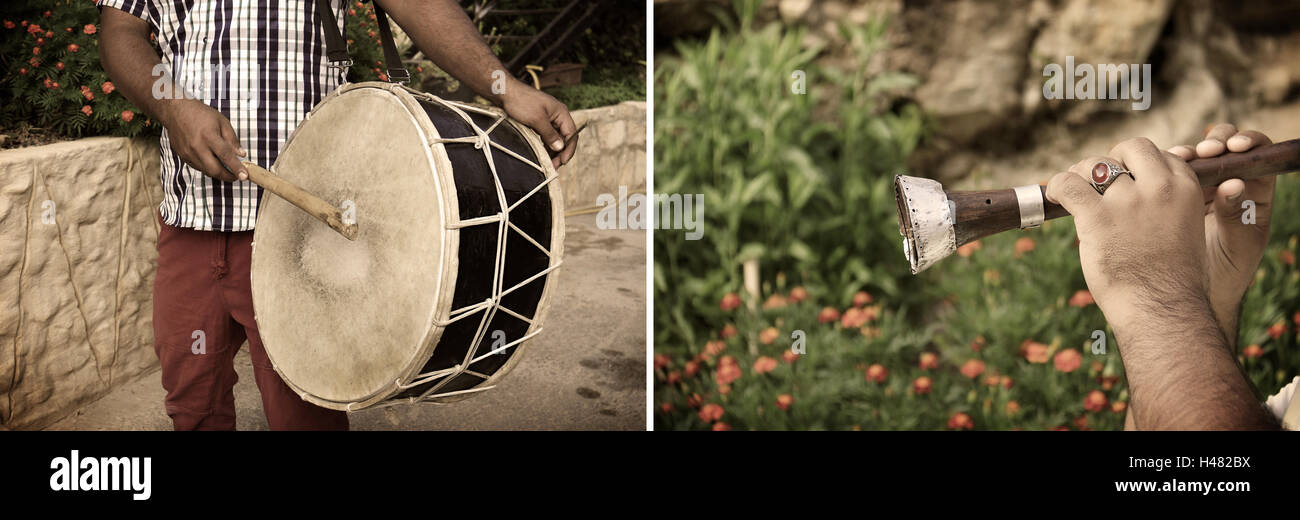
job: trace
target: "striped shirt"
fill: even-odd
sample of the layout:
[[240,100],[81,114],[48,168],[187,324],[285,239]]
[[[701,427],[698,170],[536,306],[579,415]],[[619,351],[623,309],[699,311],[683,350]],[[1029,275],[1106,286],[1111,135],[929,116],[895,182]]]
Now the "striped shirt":
[[[164,67],[154,74],[167,73],[177,87],[212,107],[228,118],[248,156],[244,159],[269,169],[291,133],[317,103],[344,82],[344,71],[327,66],[323,31],[317,18],[315,0],[98,0],[98,6],[116,8],[147,21],[156,31]],[[163,198],[159,208],[164,222],[173,226],[200,230],[243,231],[254,229],[262,188],[248,181],[226,182],[214,179],[184,163],[172,150],[166,128],[160,137]],[[345,0],[330,0],[341,31],[344,20],[341,9]],[[154,96],[169,95],[162,83],[155,83]]]

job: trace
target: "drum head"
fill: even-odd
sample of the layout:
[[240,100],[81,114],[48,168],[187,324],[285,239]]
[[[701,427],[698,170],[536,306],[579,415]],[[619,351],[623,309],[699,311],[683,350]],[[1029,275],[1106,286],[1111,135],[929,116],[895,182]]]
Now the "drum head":
[[267,192],[263,194],[256,228],[252,268],[252,294],[260,336],[271,361],[287,383],[311,402],[335,409],[378,399],[395,392],[395,380],[409,378],[428,352],[438,302],[454,283],[454,268],[445,268],[444,226],[447,218],[425,132],[397,95],[384,88],[354,88],[328,97],[295,132],[276,161],[275,173],[341,208],[353,208],[360,235],[351,242],[288,202]]

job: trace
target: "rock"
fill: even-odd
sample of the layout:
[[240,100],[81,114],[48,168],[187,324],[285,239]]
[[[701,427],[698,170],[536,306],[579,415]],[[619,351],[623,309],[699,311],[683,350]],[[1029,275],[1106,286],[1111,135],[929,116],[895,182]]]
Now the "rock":
[[572,211],[595,207],[600,194],[608,193],[617,196],[620,186],[625,186],[628,193],[646,192],[645,152],[645,130],[646,106],[644,102],[630,101],[616,105],[576,111],[571,114],[578,125],[587,125],[580,137],[577,150],[571,162],[559,169],[566,209]]
[[0,252],[0,294],[9,304],[0,313],[0,391],[6,395],[0,406],[0,428],[40,428],[108,392],[114,386],[158,367],[153,349],[152,290],[157,232],[156,214],[162,191],[157,176],[159,161],[157,143],[121,138],[93,138],[3,152],[0,159],[0,242],[11,246]]

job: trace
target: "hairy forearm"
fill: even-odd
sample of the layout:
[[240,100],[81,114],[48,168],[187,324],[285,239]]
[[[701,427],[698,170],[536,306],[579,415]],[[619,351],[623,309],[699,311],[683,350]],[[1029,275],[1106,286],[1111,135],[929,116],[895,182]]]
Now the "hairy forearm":
[[[151,44],[149,38],[150,29],[146,22],[114,8],[103,8],[101,17],[102,33],[100,40],[100,53],[102,65],[117,89],[132,103],[167,127],[170,122],[170,109],[174,100],[153,95],[153,88],[156,81],[171,81],[165,74],[161,77],[153,75],[161,59]],[[181,89],[171,88],[170,92],[181,92]]]
[[1166,429],[1276,429],[1278,425],[1262,406],[1252,387],[1236,361],[1231,348],[1208,302],[1202,297],[1177,298],[1179,313],[1168,312],[1173,306],[1163,302],[1158,308],[1139,310],[1124,327],[1116,332],[1130,390],[1129,426],[1145,430]]
[[504,81],[504,92],[509,92],[518,81],[510,75],[482,38],[461,7],[454,0],[375,0],[411,38],[420,50],[441,68],[481,96],[494,103],[502,104],[503,94],[493,91],[493,82]]

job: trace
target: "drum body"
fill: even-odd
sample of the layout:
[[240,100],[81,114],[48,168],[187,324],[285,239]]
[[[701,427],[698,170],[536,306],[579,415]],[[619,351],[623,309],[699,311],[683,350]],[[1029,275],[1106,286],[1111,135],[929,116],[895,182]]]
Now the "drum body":
[[289,386],[310,402],[332,409],[356,410],[375,405],[424,401],[449,402],[491,388],[520,361],[525,341],[539,334],[561,260],[564,233],[562,199],[546,149],[534,132],[494,111],[444,100],[391,83],[345,84],[318,104],[287,141],[271,172],[344,209],[360,228],[356,241],[349,241],[276,195],[262,194],[252,256],[252,295],[260,336],[273,366]]

